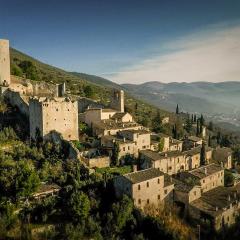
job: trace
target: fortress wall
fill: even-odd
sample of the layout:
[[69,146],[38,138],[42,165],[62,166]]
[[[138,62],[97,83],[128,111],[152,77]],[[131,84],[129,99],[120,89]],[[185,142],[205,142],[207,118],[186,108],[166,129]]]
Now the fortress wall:
[[60,133],[65,140],[78,140],[79,136],[78,129],[78,108],[77,101],[73,102],[67,99],[63,98],[55,98],[51,99],[30,99],[30,126],[34,126],[30,128],[31,132],[31,136],[35,137],[36,128],[40,129],[42,137],[49,135],[53,131]]
[[5,91],[3,95],[5,95],[4,96],[10,104],[11,105],[18,108],[20,112],[28,117],[29,117],[29,101],[28,97],[22,95],[18,92],[15,92],[8,89],[8,90]]
[[10,88],[16,91],[18,91],[22,93],[23,94],[30,96],[57,96],[59,95],[59,91],[61,91],[61,95],[64,91],[62,90],[64,90],[61,84],[57,85],[52,83],[41,82],[35,81],[28,79],[12,75],[11,76],[11,84]]
[[102,108],[103,106],[103,105],[91,99],[87,98],[78,98],[78,112],[81,113],[85,112],[85,111],[88,107],[95,108]]

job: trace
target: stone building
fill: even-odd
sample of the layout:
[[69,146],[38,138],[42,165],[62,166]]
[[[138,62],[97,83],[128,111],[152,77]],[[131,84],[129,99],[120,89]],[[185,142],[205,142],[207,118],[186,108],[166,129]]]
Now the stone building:
[[173,138],[167,135],[161,133],[155,134],[154,132],[151,136],[151,142],[152,148],[150,149],[157,151],[163,152],[176,151],[182,151],[182,146],[183,142],[179,140]]
[[0,85],[7,86],[9,86],[11,82],[10,73],[10,55],[9,46],[9,42],[8,40],[0,39]]
[[179,140],[172,138],[170,138],[169,145],[169,150],[167,151],[182,151],[182,148],[183,142]]
[[194,136],[189,136],[183,139],[183,149],[185,150],[189,150],[189,149],[197,147],[202,145],[203,141],[202,138],[201,138]]
[[191,202],[201,197],[201,186],[196,184],[190,180],[190,182],[188,179],[184,179],[180,180],[176,178],[173,178],[174,186],[174,202],[180,207],[184,210],[185,214],[188,213],[189,205]]
[[130,173],[114,178],[114,184],[116,195],[117,197],[121,197],[125,194],[132,198],[136,207],[143,208],[148,204],[153,204],[157,206],[158,204],[162,203],[172,197],[174,185],[171,179],[162,172],[157,169],[151,168],[152,169],[143,170]]
[[229,169],[233,168],[232,167],[232,150],[230,148],[226,148],[226,147],[221,148],[217,147],[219,148],[214,149],[213,154],[213,162],[215,162],[221,165],[222,163],[224,167],[224,168]]
[[85,111],[83,121],[90,127],[91,127],[95,124],[98,124],[106,120],[111,120],[117,123],[126,122],[133,122],[133,117],[128,113],[117,112],[116,110],[107,108],[90,108]]
[[125,112],[124,107],[124,91],[122,90],[116,90],[116,88],[113,92],[112,98],[110,103],[110,107],[118,111],[119,112],[123,113]]
[[113,120],[109,119],[111,120],[102,120],[101,122],[92,124],[92,130],[94,135],[100,137],[108,135],[115,135],[119,132],[125,130],[138,130],[143,129],[143,126],[135,122],[117,122]]
[[40,137],[46,138],[54,131],[60,133],[65,140],[78,140],[79,137],[78,132],[78,110],[77,101],[73,101],[69,98],[49,98],[45,97],[37,98],[30,98],[29,107],[30,131],[30,135],[32,139],[36,139],[38,133]]
[[102,148],[107,150],[108,151],[110,156],[112,155],[112,152],[115,146],[115,144],[118,144],[119,150],[119,159],[121,159],[128,155],[132,156],[137,158],[139,155],[139,151],[145,149],[150,149],[150,132],[146,130],[122,130],[124,131],[120,131],[114,136],[110,135],[104,136],[101,137],[101,144]]
[[180,175],[180,180],[192,182],[193,184],[201,186],[201,189],[202,193],[206,192],[219,186],[224,186],[224,168],[219,165],[212,163],[214,164],[209,164],[187,172],[182,172]]
[[202,227],[213,229],[217,231],[227,228],[236,223],[236,219],[239,215],[240,207],[240,194],[239,192],[240,188],[239,183],[237,186],[229,188],[230,187],[218,187],[202,194],[201,197],[193,201],[189,205],[189,215],[192,219],[196,219],[200,223]]
[[[155,152],[150,150],[146,150],[140,151],[140,156],[141,168],[144,169],[151,168],[151,167],[160,169],[162,171],[170,175],[179,173],[179,172],[191,170],[200,167],[200,157],[201,147],[197,147],[187,151],[182,152],[180,151],[173,151],[158,153],[160,152]],[[207,147],[206,148],[206,159],[208,163],[212,157],[212,149]]]

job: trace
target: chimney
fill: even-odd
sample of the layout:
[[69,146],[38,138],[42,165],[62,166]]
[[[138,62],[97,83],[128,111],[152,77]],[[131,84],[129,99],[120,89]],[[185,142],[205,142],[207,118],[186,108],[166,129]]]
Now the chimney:
[[204,170],[206,176],[207,174],[207,168],[205,166]]
[[166,158],[168,156],[166,152],[164,155]]
[[132,172],[137,172],[137,165],[132,165]]
[[221,168],[224,168],[223,163],[222,161],[221,164]]
[[232,196],[228,195],[228,201],[231,201],[231,197]]
[[215,209],[215,211],[218,211],[218,206],[216,206]]
[[126,138],[124,136],[123,138],[123,142],[126,142]]
[[170,175],[170,181],[172,184],[173,180],[172,177]]
[[234,192],[234,198],[237,199],[237,192]]

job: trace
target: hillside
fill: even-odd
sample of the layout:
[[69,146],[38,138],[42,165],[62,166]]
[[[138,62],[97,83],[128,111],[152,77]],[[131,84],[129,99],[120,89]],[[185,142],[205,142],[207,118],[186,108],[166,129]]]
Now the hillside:
[[[11,70],[13,75],[23,76],[30,75],[29,79],[33,79],[36,81],[43,81],[48,82],[59,83],[66,82],[67,90],[71,92],[71,94],[78,95],[84,97],[88,97],[96,99],[102,103],[107,104],[109,100],[110,95],[113,88],[123,88],[123,87],[106,79],[97,76],[85,74],[84,73],[68,72],[41,62],[36,59],[29,56],[15,49],[11,49]],[[127,111],[131,112],[134,116],[137,121],[151,128],[152,120],[156,115],[158,110],[161,116],[171,116],[171,120],[174,121],[175,117],[173,113],[160,109],[149,104],[132,96],[129,92],[126,92],[126,101],[125,103]],[[146,115],[148,117],[146,120]],[[170,127],[168,130],[170,131]]]
[[128,84],[123,84],[123,87],[127,89],[136,97],[143,99],[152,104],[160,107],[169,111],[174,111],[177,104],[179,105],[181,110],[185,112],[196,113],[202,113],[217,122],[225,123],[226,122],[231,124],[232,126],[239,127],[240,111],[239,100],[240,82],[226,82],[218,83],[204,82],[182,83],[177,83],[175,82],[166,84],[159,82],[148,82],[140,85]]

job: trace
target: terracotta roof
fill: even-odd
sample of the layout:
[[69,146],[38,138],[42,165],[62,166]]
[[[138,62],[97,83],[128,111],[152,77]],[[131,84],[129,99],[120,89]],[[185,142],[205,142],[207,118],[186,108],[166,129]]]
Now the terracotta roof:
[[[201,146],[196,146],[198,147],[195,147],[189,150],[185,151],[184,150],[184,154],[192,156],[191,155],[199,154],[201,151]],[[213,149],[207,146],[205,148],[206,153],[207,152],[214,150]]]
[[164,175],[164,173],[157,169],[153,168],[149,168],[149,169],[139,171],[130,173],[123,175],[126,178],[132,182],[133,184],[138,183],[152,179]]
[[200,185],[197,185],[190,182],[180,180],[176,178],[173,178],[173,181],[175,186],[175,190],[183,192],[189,192],[195,187],[199,187],[200,189]]
[[140,129],[136,130],[134,129],[130,129],[128,130],[124,130],[119,132],[119,134],[126,132],[127,133],[133,133],[131,134],[137,133],[141,135],[144,134],[150,134],[150,132],[144,129]]
[[214,163],[212,164],[211,164],[204,166],[201,167],[190,171],[187,173],[197,178],[201,179],[220,171],[224,169],[221,166]]
[[62,188],[56,184],[52,183],[52,184],[45,183],[47,184],[41,184],[39,188],[34,194],[35,196],[35,194],[39,194],[53,190],[59,190]]
[[102,120],[102,121],[98,123],[95,122],[92,124],[100,128],[105,130],[112,129],[122,129],[134,127],[141,127],[141,125],[135,122],[117,122],[117,123],[113,120]]
[[189,136],[187,139],[191,141],[196,142],[202,141],[202,139],[196,136]]
[[104,108],[103,107],[102,112],[116,112],[116,110],[107,108]]
[[148,150],[143,150],[139,152],[145,155],[152,160],[155,161],[168,158],[168,157],[172,157],[181,156],[183,155],[183,152],[179,151],[172,151],[159,153],[154,151]]
[[111,118],[114,119],[122,119],[122,117],[123,117],[128,113],[124,112],[118,112],[114,114]]
[[190,205],[191,205],[205,213],[209,215],[214,217],[222,213],[226,208],[230,206],[230,204],[236,203],[237,200],[238,202],[240,198],[240,194],[238,190],[239,186],[234,186],[236,187],[218,187],[214,189],[204,193],[202,195],[200,198],[190,203]]

